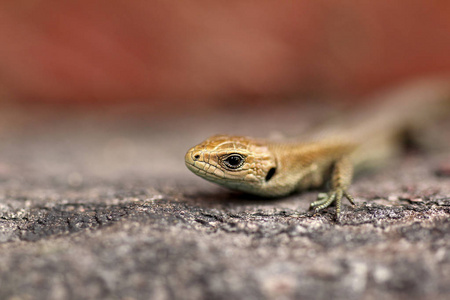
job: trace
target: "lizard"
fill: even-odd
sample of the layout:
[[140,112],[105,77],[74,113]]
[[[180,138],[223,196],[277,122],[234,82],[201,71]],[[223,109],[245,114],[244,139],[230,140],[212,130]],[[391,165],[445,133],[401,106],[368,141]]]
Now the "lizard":
[[318,131],[300,139],[281,142],[242,136],[224,135],[215,135],[188,150],[185,156],[185,164],[191,172],[207,180],[231,189],[263,197],[282,197],[298,191],[322,187],[327,182],[331,189],[326,193],[319,193],[317,200],[311,203],[310,208],[317,212],[335,203],[336,207],[336,217],[339,221],[341,210],[341,201],[345,196],[354,207],[355,202],[348,190],[355,171],[375,166],[400,153],[402,136],[406,129],[420,127],[433,120],[443,112],[449,109],[442,104],[447,103],[450,95],[450,84],[446,81],[426,81],[418,82],[368,101],[376,106],[359,113],[349,123],[341,126],[332,125],[330,129]]

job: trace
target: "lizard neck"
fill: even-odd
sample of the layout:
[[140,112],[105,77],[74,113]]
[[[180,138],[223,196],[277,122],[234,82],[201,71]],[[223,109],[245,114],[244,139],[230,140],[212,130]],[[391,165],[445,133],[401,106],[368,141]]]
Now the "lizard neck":
[[357,146],[348,142],[325,141],[302,143],[270,144],[268,147],[275,157],[277,162],[277,168],[274,175],[265,185],[262,189],[262,192],[270,196],[277,196],[289,194],[297,190],[312,188],[323,184],[324,174],[330,171],[332,164],[339,158],[350,154]]

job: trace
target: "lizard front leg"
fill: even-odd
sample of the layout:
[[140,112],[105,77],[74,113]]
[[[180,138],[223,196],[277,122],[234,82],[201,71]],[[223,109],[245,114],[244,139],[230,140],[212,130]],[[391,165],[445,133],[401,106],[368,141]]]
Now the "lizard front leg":
[[331,190],[327,193],[320,193],[317,201],[311,203],[310,209],[314,208],[316,212],[330,206],[334,202],[336,202],[336,214],[338,220],[340,215],[341,209],[341,201],[344,196],[350,201],[352,205],[355,205],[353,197],[347,192],[348,187],[350,186],[353,175],[353,165],[351,161],[347,157],[343,157],[335,162],[332,172],[331,181]]

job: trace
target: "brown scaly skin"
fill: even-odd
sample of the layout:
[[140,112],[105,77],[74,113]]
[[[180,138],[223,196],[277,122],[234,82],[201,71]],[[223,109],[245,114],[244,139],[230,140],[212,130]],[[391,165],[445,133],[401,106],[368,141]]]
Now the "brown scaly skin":
[[378,166],[389,158],[399,154],[401,149],[401,141],[400,134],[410,127],[422,127],[444,113],[449,114],[450,81],[426,81],[419,82],[373,101],[377,106],[350,118],[354,123],[339,125],[333,123],[329,130],[320,131],[311,141],[278,143],[241,136],[219,135],[211,137],[188,151],[185,157],[186,166],[198,176],[231,189],[266,197],[279,197],[298,191],[321,186],[328,181],[332,184],[328,194],[319,194],[318,200],[312,203],[311,207],[318,211],[336,202],[336,212],[338,219],[341,211],[341,201],[344,196],[354,205],[353,199],[347,191],[351,183],[354,168],[363,169]]
[[331,183],[332,187],[330,193],[326,196],[321,195],[319,200],[310,205],[318,211],[327,207],[336,200],[337,206],[337,214],[341,213],[340,201],[344,195],[353,203],[353,198],[346,192],[351,182],[353,166],[347,156],[356,149],[355,145],[344,142],[340,143],[333,141],[316,142],[300,144],[293,143],[279,144],[238,136],[218,135],[210,138],[189,150],[185,157],[186,166],[197,175],[205,179],[229,188],[264,197],[276,197],[288,195],[296,191],[319,187],[326,181],[331,171],[332,175]]

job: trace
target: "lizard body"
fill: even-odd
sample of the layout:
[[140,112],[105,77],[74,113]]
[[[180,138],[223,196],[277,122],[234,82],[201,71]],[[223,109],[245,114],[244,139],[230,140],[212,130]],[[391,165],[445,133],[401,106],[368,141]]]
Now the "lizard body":
[[346,125],[328,131],[328,134],[315,134],[312,138],[281,143],[241,136],[221,135],[213,136],[189,150],[185,157],[186,166],[195,174],[210,181],[232,189],[264,197],[280,197],[294,192],[322,186],[325,182],[330,181],[330,191],[326,194],[319,194],[318,200],[312,203],[311,207],[318,211],[336,202],[336,213],[338,218],[341,210],[341,200],[344,196],[354,205],[353,199],[347,191],[351,183],[354,168],[359,169],[376,164],[398,153],[401,147],[400,134],[410,126],[416,127],[430,121],[442,112],[448,96],[450,87],[447,83],[431,84],[426,83],[403,89],[385,98],[393,98],[394,101],[385,101],[375,109],[370,109],[367,114],[359,114],[355,120]]

